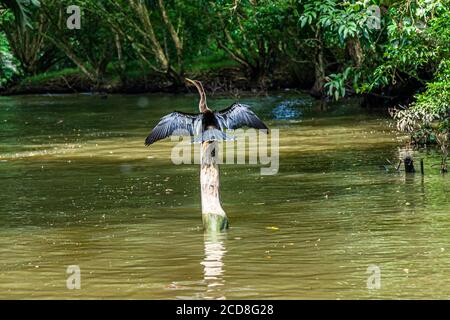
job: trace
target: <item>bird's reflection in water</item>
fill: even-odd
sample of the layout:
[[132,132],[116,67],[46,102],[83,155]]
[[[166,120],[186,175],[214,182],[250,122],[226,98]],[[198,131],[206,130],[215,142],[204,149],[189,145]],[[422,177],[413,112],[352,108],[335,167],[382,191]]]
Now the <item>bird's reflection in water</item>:
[[225,283],[223,277],[225,272],[223,259],[226,252],[225,240],[226,242],[226,233],[216,234],[211,234],[205,233],[204,238],[204,248],[205,256],[203,260],[200,264],[204,267],[203,271],[204,277],[204,281],[206,285],[206,290],[203,297],[205,299],[225,299],[223,287]]

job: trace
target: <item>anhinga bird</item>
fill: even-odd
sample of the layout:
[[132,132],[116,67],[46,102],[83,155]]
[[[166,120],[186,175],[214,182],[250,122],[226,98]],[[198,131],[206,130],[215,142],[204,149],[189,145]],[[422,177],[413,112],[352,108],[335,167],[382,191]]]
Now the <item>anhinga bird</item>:
[[245,126],[268,131],[268,127],[249,109],[249,106],[238,103],[234,103],[228,108],[218,111],[213,111],[207,107],[205,92],[201,82],[196,80],[185,79],[196,87],[200,95],[199,108],[200,113],[196,114],[176,111],[169,114],[160,119],[160,121],[145,140],[145,144],[148,146],[159,140],[163,139],[172,135],[189,135],[193,137],[193,142],[201,142],[219,140],[227,140],[231,138],[225,134],[224,130],[229,129],[237,129]]

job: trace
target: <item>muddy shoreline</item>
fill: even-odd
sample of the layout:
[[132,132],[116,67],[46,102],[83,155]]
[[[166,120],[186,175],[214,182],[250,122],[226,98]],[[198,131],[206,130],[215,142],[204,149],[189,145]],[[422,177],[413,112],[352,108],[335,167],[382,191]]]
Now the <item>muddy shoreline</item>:
[[[0,90],[0,95],[7,96],[33,94],[54,94],[77,93],[124,94],[161,93],[185,93],[191,91],[185,86],[175,85],[160,75],[154,74],[150,74],[131,79],[108,79],[107,77],[101,85],[96,85],[91,82],[81,74],[73,74],[73,75],[57,77],[44,81],[25,81]],[[205,90],[211,94],[219,93],[236,95],[241,92],[263,93],[268,91],[289,89],[308,93],[314,81],[313,74],[305,73],[301,77],[290,75],[284,72],[276,72],[266,79],[257,83],[253,82],[238,68],[226,68],[223,69],[198,73],[192,73],[185,75],[190,78],[200,80],[204,83]]]

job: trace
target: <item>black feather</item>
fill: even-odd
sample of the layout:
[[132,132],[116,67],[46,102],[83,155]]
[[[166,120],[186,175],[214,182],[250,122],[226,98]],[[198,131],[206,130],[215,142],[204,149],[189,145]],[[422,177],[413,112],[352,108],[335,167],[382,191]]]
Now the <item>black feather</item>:
[[251,111],[249,106],[237,103],[235,103],[227,108],[220,111],[214,113],[218,121],[219,125],[222,130],[229,129],[235,129],[240,128],[245,126],[257,129],[264,129],[268,133],[268,128],[256,115],[253,111]]
[[[179,135],[187,135],[201,137],[201,141],[208,139],[208,135],[204,136],[203,133],[209,129],[216,128],[223,131],[227,129],[237,129],[245,126],[257,129],[264,129],[268,134],[268,127],[250,110],[249,106],[237,103],[235,103],[229,107],[220,111],[211,112],[209,109],[204,113],[196,114],[179,112],[175,111],[163,117],[145,140],[146,147],[159,140],[166,138],[174,134]],[[215,140],[221,135],[215,135]],[[227,140],[225,137],[223,140]]]
[[170,136],[174,133],[178,135],[187,135],[194,136],[195,133],[199,124],[201,124],[202,114],[196,114],[179,112],[175,111],[161,118],[159,122],[148,136],[145,141],[145,145],[148,146],[159,140],[163,139]]

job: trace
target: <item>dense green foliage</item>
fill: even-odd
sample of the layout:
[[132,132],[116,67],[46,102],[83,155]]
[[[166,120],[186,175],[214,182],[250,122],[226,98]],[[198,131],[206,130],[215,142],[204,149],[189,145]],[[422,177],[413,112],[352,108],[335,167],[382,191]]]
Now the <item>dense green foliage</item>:
[[390,41],[386,46],[385,52],[386,60],[378,69],[390,70],[392,81],[396,80],[395,73],[402,73],[404,77],[416,79],[425,87],[415,95],[415,101],[405,108],[394,110],[393,114],[399,129],[410,133],[413,142],[420,143],[437,142],[441,147],[443,154],[443,163],[445,163],[448,153],[448,145],[450,126],[450,44],[450,14],[448,6],[441,6],[428,0],[426,7],[416,7],[415,15],[410,15],[400,34],[391,26],[389,31]]
[[[428,0],[391,1],[285,0],[222,0],[218,1],[196,0],[191,1],[173,0],[42,0],[38,1],[2,0],[0,4],[0,85],[10,85],[47,79],[49,75],[73,74],[74,67],[93,87],[101,88],[115,83],[127,83],[142,76],[182,87],[184,75],[229,66],[238,66],[252,87],[268,88],[276,86],[277,73],[302,88],[309,83],[312,95],[339,99],[349,94],[375,94],[379,96],[394,95],[406,88],[409,95],[416,95],[409,111],[401,110],[395,114],[401,129],[421,128],[433,119],[448,123],[449,79],[450,5],[448,1]],[[65,24],[71,13],[66,10],[71,4],[81,7],[81,29],[70,30]],[[306,74],[309,81],[299,81]],[[22,81],[32,77],[28,82]]]
[[7,40],[4,34],[0,34],[0,49],[1,53],[0,58],[0,74],[2,75],[0,79],[0,88],[10,80],[17,71],[15,64],[13,61],[13,57],[10,52],[10,48]]

